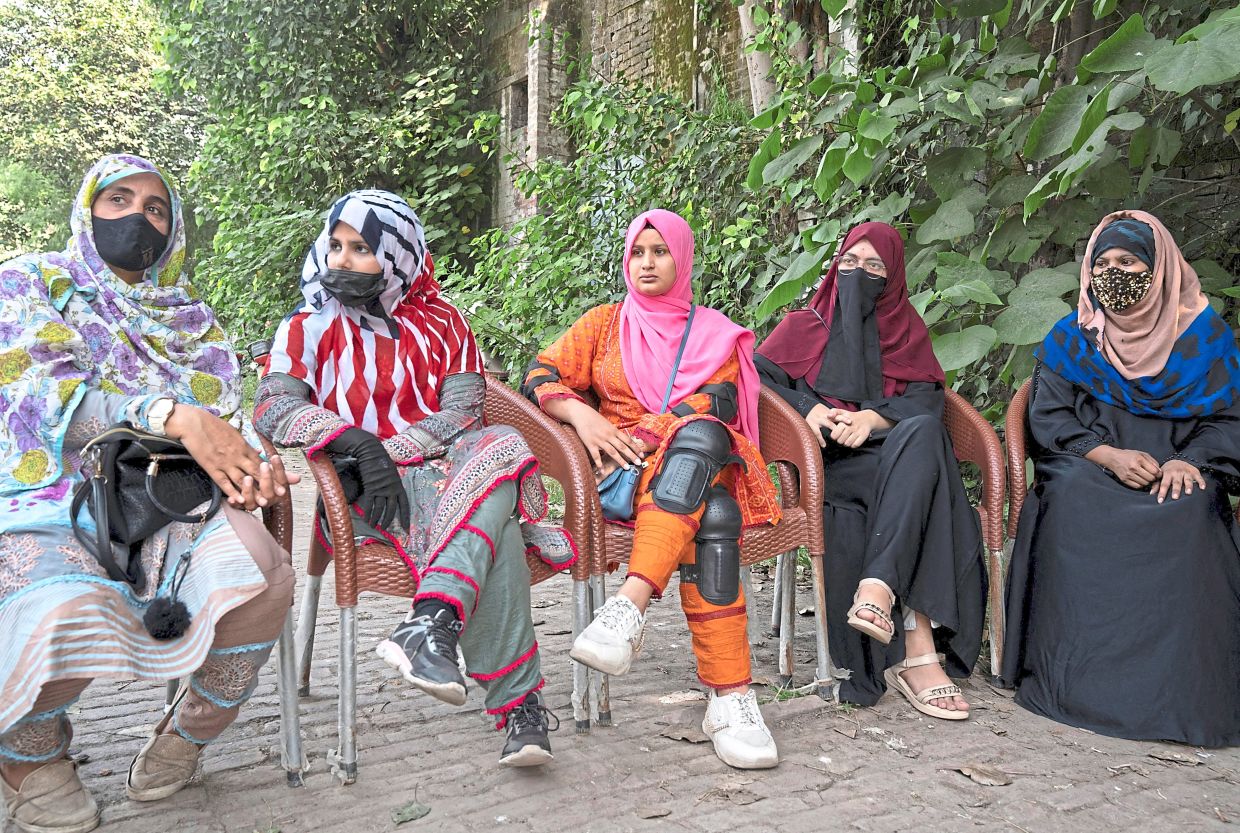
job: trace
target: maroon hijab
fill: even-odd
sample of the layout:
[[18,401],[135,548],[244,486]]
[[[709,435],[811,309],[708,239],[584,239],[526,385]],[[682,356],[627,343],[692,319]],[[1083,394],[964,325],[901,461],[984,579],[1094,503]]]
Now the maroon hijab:
[[903,241],[893,226],[878,222],[866,222],[853,228],[844,239],[823,280],[807,308],[790,312],[758,347],[757,352],[779,366],[794,379],[807,379],[812,386],[819,375],[830,336],[830,326],[839,292],[837,281],[840,256],[862,240],[868,240],[887,267],[887,282],[875,305],[879,338],[884,397],[902,394],[908,382],[944,382],[944,373],[933,352],[926,326],[909,301],[906,279]]

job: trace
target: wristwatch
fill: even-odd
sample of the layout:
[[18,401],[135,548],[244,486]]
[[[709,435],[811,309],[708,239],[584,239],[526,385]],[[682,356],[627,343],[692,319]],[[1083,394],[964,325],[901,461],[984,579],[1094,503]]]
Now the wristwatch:
[[149,407],[147,413],[147,420],[151,433],[161,436],[166,436],[166,422],[171,416],[177,403],[175,399],[165,397],[155,400]]

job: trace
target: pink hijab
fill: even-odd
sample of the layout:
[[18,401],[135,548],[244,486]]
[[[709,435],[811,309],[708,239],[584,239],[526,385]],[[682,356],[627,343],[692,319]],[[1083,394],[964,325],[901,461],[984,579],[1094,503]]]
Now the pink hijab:
[[[1088,240],[1080,271],[1081,286],[1078,303],[1078,325],[1097,332],[1096,345],[1115,369],[1126,379],[1155,376],[1165,368],[1176,341],[1208,305],[1208,300],[1201,290],[1197,274],[1184,257],[1174,239],[1164,225],[1154,215],[1138,210],[1120,210],[1104,217]],[[1095,306],[1090,296],[1094,247],[1101,232],[1114,221],[1127,218],[1145,223],[1153,232],[1155,244],[1155,262],[1149,265],[1153,273],[1153,282],[1145,297],[1122,312],[1109,311]]]
[[[623,270],[628,293],[621,309],[621,356],[626,379],[641,404],[651,413],[659,412],[684,330],[692,300],[691,278],[694,252],[694,236],[686,221],[671,211],[656,209],[644,212],[632,221],[626,234]],[[735,352],[740,364],[737,419],[731,425],[757,446],[759,441],[757,407],[760,385],[753,359],[754,334],[713,309],[698,306],[668,404],[669,410],[702,387]],[[676,281],[665,294],[655,297],[644,296],[635,289],[628,274],[628,264],[635,239],[647,226],[652,227],[664,238],[676,265]]]

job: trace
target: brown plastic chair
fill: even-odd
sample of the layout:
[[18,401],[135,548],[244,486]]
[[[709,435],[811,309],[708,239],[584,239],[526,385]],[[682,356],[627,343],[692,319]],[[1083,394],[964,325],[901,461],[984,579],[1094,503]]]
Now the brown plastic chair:
[[1005,623],[1003,603],[1004,553],[1003,520],[1006,480],[1003,450],[994,428],[968,401],[951,389],[946,389],[944,419],[957,460],[977,465],[982,479],[981,501],[976,508],[979,517],[989,576],[989,636],[992,674],[997,674],[1001,663]]
[[[763,386],[759,397],[760,450],[765,461],[775,467],[779,480],[782,517],[777,524],[745,529],[742,538],[741,558],[747,603],[753,603],[748,580],[748,566],[777,557],[776,597],[773,627],[779,634],[779,669],[782,685],[791,681],[793,666],[792,640],[795,623],[795,558],[799,547],[807,549],[812,568],[817,649],[816,678],[818,694],[826,699],[833,697],[835,677],[829,658],[825,612],[824,542],[822,508],[822,462],[820,448],[804,418],[778,395]],[[627,562],[632,548],[633,530],[626,525],[605,522],[596,493],[590,502],[592,534],[597,543],[592,551],[591,595],[594,609],[602,605],[606,597],[605,576],[621,562]],[[608,676],[599,674],[597,689],[599,725],[611,723]],[[574,709],[578,727],[588,724],[588,715]]]
[[[745,531],[741,563],[746,566],[777,556],[772,630],[779,635],[779,671],[782,686],[791,683],[793,667],[792,642],[797,614],[795,607],[795,547],[806,546],[811,559],[817,649],[816,682],[819,696],[829,700],[838,694],[837,674],[829,656],[823,561],[825,547],[822,520],[823,466],[820,448],[805,420],[777,394],[763,386],[758,404],[763,459],[777,467],[784,517],[776,526]],[[1001,590],[1003,533],[1002,526],[1005,480],[1002,448],[993,427],[962,397],[950,389],[945,392],[944,422],[958,460],[977,464],[982,476],[982,502],[977,506],[991,579],[990,620],[993,663],[995,645],[1001,645],[1003,628]],[[632,543],[632,529],[604,521],[597,501],[592,501],[597,510],[593,522],[596,538],[605,542],[605,547],[596,549],[591,593],[600,605],[605,597],[604,577],[615,564],[628,558]],[[601,723],[609,718],[607,677],[601,677],[599,710]]]
[[[408,568],[392,546],[375,544],[355,545],[350,514],[336,471],[326,454],[306,458],[323,500],[334,553],[336,604],[340,608],[339,697],[338,713],[340,752],[332,757],[333,769],[346,785],[355,782],[357,775],[356,717],[356,610],[359,594],[366,591],[412,599],[416,589]],[[542,473],[561,483],[566,499],[566,525],[580,556],[571,569],[575,593],[582,601],[574,605],[574,632],[585,626],[577,618],[588,595],[590,530],[583,521],[588,516],[582,507],[587,493],[596,494],[593,476],[585,454],[573,432],[488,374],[484,418],[488,424],[505,424],[518,428],[538,459]],[[322,576],[331,560],[315,534],[312,538],[306,581],[298,621],[296,655],[300,661],[299,694],[307,696]],[[549,579],[558,573],[531,553],[527,558],[533,584]]]
[[[281,714],[281,762],[286,771],[288,787],[298,787],[303,785],[302,775],[308,765],[303,752],[294,655],[293,614],[290,606],[279,638],[277,659],[278,667],[277,685]],[[291,552],[293,529],[292,494],[287,495],[273,505],[261,509],[264,524],[271,535],[286,552]],[[168,681],[166,696],[166,708],[172,708],[182,684],[181,679]],[[260,437],[265,453],[270,457],[276,455],[276,450],[266,438]]]
[[[1031,440],[1028,434],[1027,416],[1030,402],[1032,379],[1024,382],[1011,401],[1005,420],[1005,435],[1007,451],[1007,472],[1009,496],[1009,509],[1006,527],[1007,543],[1006,555],[1010,556],[1017,532],[1020,514],[1027,494],[1032,485],[1026,471],[1025,461],[1029,458],[1028,450]],[[1240,506],[1236,506],[1235,517],[1240,523]]]

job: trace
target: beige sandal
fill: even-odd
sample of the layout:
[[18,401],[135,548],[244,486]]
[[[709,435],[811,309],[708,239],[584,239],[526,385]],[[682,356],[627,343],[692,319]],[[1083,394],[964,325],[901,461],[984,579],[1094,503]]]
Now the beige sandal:
[[[878,606],[870,602],[858,602],[859,589],[854,595],[854,604],[847,611],[847,624],[862,633],[874,639],[884,645],[890,644],[894,634],[894,624],[889,614]],[[877,623],[861,618],[856,614],[863,610],[870,611],[876,615],[880,621],[886,624],[886,630]]]
[[954,697],[962,693],[961,688],[954,684],[934,686],[915,693],[901,675],[901,671],[932,664],[942,665],[944,658],[943,654],[926,654],[921,656],[911,657],[885,670],[884,677],[889,687],[896,689],[906,698],[915,709],[929,716],[947,720],[963,720],[968,718],[969,711],[951,710],[932,705],[930,700]]

